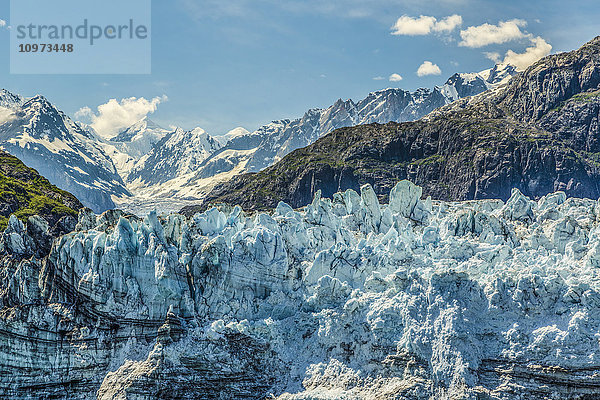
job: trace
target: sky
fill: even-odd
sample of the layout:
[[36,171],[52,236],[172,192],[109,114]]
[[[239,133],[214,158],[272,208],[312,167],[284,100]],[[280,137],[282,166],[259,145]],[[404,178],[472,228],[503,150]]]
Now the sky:
[[142,75],[10,75],[9,60],[10,1],[0,0],[0,48],[5,56],[0,59],[0,87],[27,97],[42,94],[71,117],[94,124],[106,136],[114,135],[123,126],[145,116],[166,127],[177,126],[189,129],[199,126],[213,135],[220,135],[240,125],[251,131],[272,120],[299,117],[310,108],[327,107],[339,98],[362,99],[371,91],[397,86],[409,90],[443,84],[454,72],[475,72],[492,67],[495,62],[509,61],[524,66],[547,54],[573,50],[600,34],[600,10],[597,0],[570,1],[542,0],[515,1],[435,0],[424,1],[414,0],[152,0],[152,73]]

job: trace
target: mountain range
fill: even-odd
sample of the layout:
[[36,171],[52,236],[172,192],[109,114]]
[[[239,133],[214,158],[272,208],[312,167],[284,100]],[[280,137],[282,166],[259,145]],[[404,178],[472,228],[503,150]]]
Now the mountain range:
[[419,89],[414,92],[393,88],[373,92],[360,101],[338,100],[328,108],[308,110],[301,118],[276,120],[252,132],[240,127],[222,136],[213,137],[200,128],[186,131],[180,128],[166,129],[146,118],[118,132],[114,137],[107,139],[97,134],[91,126],[75,122],[40,95],[27,99],[4,90],[0,94],[0,148],[18,157],[59,187],[72,193],[80,199],[84,205],[98,212],[117,206],[143,214],[156,207],[161,198],[174,207],[180,204],[170,199],[197,200],[206,195],[215,185],[247,172],[257,172],[280,160],[291,151],[308,145],[335,129],[374,122],[409,121],[418,119],[438,108],[466,96],[471,96],[500,85],[517,72],[511,65],[498,65],[491,69],[477,73],[454,74],[444,85],[431,89]]
[[508,199],[514,187],[530,197],[537,198],[555,191],[564,191],[568,196],[598,198],[600,191],[600,37],[591,41],[578,50],[545,57],[515,76],[505,85],[478,95],[458,100],[433,112],[419,121],[402,123],[371,124],[339,129],[304,148],[294,151],[276,164],[257,173],[239,176],[216,187],[204,200],[203,205],[185,209],[190,213],[214,203],[240,204],[246,209],[263,209],[276,206],[280,200],[296,208],[309,204],[319,190],[324,197],[349,188],[357,190],[368,182],[383,201],[397,180],[408,179],[422,186],[425,194],[437,199],[458,200],[493,198]]
[[[204,134],[203,130],[197,131],[173,133],[163,142],[157,143],[149,153],[138,161],[127,178],[131,188],[135,192],[149,198],[164,197],[201,198],[217,183],[225,181],[244,172],[257,172],[273,164],[295,149],[307,146],[333,130],[344,127],[376,122],[383,123],[391,121],[410,121],[418,119],[439,107],[446,105],[459,98],[470,96],[501,85],[517,72],[511,65],[497,65],[493,68],[477,73],[456,73],[443,85],[432,89],[420,89],[414,92],[393,88],[373,92],[360,101],[340,99],[326,109],[309,109],[301,118],[276,120],[259,128],[253,132],[238,128],[221,137],[215,137],[216,141],[198,137]],[[198,149],[193,152],[173,151],[173,149],[193,149]],[[181,165],[194,166],[182,170]]]

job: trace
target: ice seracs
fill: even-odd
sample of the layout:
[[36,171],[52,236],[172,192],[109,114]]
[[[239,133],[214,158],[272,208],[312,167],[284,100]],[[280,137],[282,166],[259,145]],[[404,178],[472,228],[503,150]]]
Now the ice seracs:
[[[27,378],[39,395],[60,388],[65,379],[72,383],[68,390],[83,398],[127,398],[131,395],[153,397],[168,389],[173,396],[204,396],[218,393],[233,398],[331,399],[336,398],[473,398],[512,399],[542,395],[546,398],[592,396],[600,386],[599,331],[600,277],[599,204],[595,200],[567,198],[560,191],[533,202],[515,189],[507,203],[497,200],[444,202],[421,198],[422,189],[405,180],[393,187],[389,204],[380,204],[370,185],[323,199],[318,192],[312,203],[298,211],[281,202],[273,212],[246,215],[240,207],[213,208],[189,218],[175,214],[159,216],[153,213],[142,219],[119,212],[81,213],[76,231],[56,241],[42,268],[20,266],[17,275],[2,274],[5,304],[33,304],[29,315],[16,320],[0,319],[0,340],[14,344],[0,347],[0,360],[11,357],[11,364],[1,364],[0,390],[4,394]],[[18,253],[28,229],[13,219],[0,247]],[[81,367],[60,373],[38,360],[39,351],[49,351],[56,360],[77,360]],[[54,347],[27,346],[28,341],[41,338],[62,343]],[[30,375],[10,376],[19,365],[29,365]],[[34,281],[36,290],[21,290]],[[30,349],[12,353],[11,348]]]

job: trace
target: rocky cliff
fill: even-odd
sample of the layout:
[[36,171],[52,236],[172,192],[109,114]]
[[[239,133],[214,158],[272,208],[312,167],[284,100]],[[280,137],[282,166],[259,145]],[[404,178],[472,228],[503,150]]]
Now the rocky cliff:
[[539,61],[501,87],[473,97],[459,100],[416,122],[365,125],[337,130],[305,148],[294,151],[276,164],[258,173],[242,175],[216,187],[206,198],[200,207],[189,207],[184,211],[189,213],[204,208],[211,203],[241,204],[247,209],[263,209],[274,207],[281,199],[296,208],[308,204],[318,189],[326,196],[348,188],[356,190],[364,183],[371,184],[382,201],[392,187],[399,179],[409,179],[423,186],[425,194],[437,199],[456,200],[494,198],[508,199],[512,188],[518,188],[527,195],[536,198],[557,190],[565,191],[569,196],[596,198],[600,196],[600,58],[600,36],[576,51],[549,56]]

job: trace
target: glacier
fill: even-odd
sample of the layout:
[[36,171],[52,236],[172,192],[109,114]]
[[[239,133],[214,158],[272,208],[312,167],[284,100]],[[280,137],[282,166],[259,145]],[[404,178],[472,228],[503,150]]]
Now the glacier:
[[[391,190],[389,204],[380,204],[370,185],[336,194],[330,199],[317,194],[311,204],[297,211],[283,202],[269,213],[246,213],[239,207],[220,206],[189,217],[177,214],[137,217],[114,209],[99,215],[82,209],[74,232],[52,240],[42,219],[32,217],[25,225],[13,217],[0,239],[1,266],[0,271],[0,396],[13,398],[134,399],[162,398],[393,399],[518,399],[593,398],[600,390],[600,202],[567,197],[560,191],[533,201],[514,189],[509,200],[450,202],[422,199],[422,188],[403,180]],[[52,242],[50,251],[35,251],[39,244]]]

